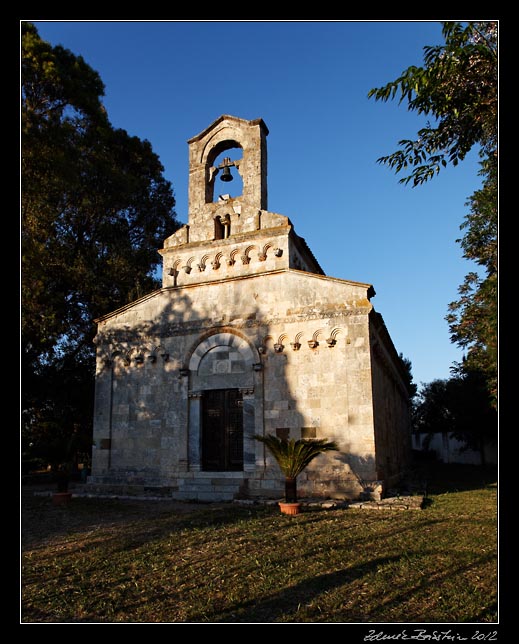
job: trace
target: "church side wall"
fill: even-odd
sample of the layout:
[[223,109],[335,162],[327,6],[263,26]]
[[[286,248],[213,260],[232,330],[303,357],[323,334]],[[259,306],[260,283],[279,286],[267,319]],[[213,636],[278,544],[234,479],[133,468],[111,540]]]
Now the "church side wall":
[[376,463],[379,478],[384,481],[384,485],[386,489],[397,484],[409,467],[411,454],[411,426],[410,421],[409,398],[405,385],[396,363],[397,357],[394,347],[388,343],[386,331],[377,324],[371,323],[371,339],[373,398],[374,418],[376,449]]

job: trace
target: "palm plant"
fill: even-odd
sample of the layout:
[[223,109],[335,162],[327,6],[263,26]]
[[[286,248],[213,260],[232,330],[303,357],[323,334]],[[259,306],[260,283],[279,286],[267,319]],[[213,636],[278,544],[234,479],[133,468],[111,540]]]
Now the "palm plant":
[[310,462],[320,454],[326,451],[333,451],[338,450],[337,444],[333,441],[329,441],[325,439],[297,439],[280,438],[271,434],[263,436],[256,435],[255,439],[265,444],[277,462],[281,470],[285,477],[285,503],[297,503],[297,485],[296,480],[298,475],[307,467]]

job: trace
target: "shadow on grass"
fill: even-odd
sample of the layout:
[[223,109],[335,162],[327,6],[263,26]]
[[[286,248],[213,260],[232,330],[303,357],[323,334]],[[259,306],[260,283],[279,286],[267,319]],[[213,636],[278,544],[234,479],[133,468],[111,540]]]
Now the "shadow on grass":
[[223,611],[216,609],[200,614],[189,620],[191,622],[246,622],[263,623],[274,622],[279,618],[294,614],[297,622],[297,613],[300,608],[307,605],[319,595],[350,583],[371,573],[379,568],[397,561],[402,557],[398,556],[390,556],[374,559],[364,563],[341,570],[316,576],[284,589],[262,600],[254,600],[234,605],[231,610]]
[[[434,574],[419,578],[418,582],[407,588],[402,592],[391,590],[392,596],[387,600],[381,601],[379,605],[373,610],[370,616],[372,621],[378,621],[385,618],[392,608],[397,608],[403,604],[406,604],[411,597],[423,597],[425,602],[429,589],[441,587],[443,582],[450,579],[461,578],[465,578],[464,574],[471,571],[484,564],[493,562],[497,559],[495,553],[491,553],[476,558],[465,564],[453,565],[445,568],[439,567]],[[471,616],[464,621],[481,621],[481,615],[476,616]],[[417,621],[422,616],[409,615],[409,621]],[[488,607],[484,612],[486,614],[492,614],[492,607]],[[446,613],[444,621],[450,621],[450,616]],[[435,554],[434,549],[429,552]],[[423,555],[425,551],[420,552]]]
[[[78,538],[84,535],[89,539],[81,542],[80,548],[84,551],[98,546],[101,540],[104,544],[110,541],[119,542],[123,539],[125,547],[136,546],[162,536],[187,530],[201,530],[212,527],[216,528],[235,523],[251,517],[251,509],[230,504],[189,504],[180,502],[82,498],[75,498],[66,506],[54,506],[50,497],[37,497],[27,490],[22,496],[22,548],[37,547],[43,542],[55,539],[61,539],[71,536]],[[254,508],[255,515],[272,511],[266,508]],[[91,537],[93,531],[97,538]]]
[[409,477],[411,485],[426,497],[430,495],[443,494],[449,492],[466,491],[485,488],[496,485],[498,480],[498,471],[497,466],[491,465],[484,466],[478,465],[446,464],[437,461],[423,462],[415,461]]
[[[323,621],[317,607],[312,605],[322,596],[344,587],[344,599],[347,606],[335,609],[333,621],[348,622],[382,622],[395,609],[407,604],[411,598],[422,597],[423,601],[416,604],[419,608],[418,614],[408,614],[409,622],[423,622],[423,609],[427,604],[429,589],[439,586],[448,579],[457,577],[473,569],[475,565],[493,561],[495,555],[485,555],[466,565],[461,564],[441,569],[435,574],[421,579],[410,587],[401,592],[395,586],[387,586],[380,597],[380,601],[370,606],[368,614],[357,596],[352,596],[346,587],[359,579],[371,576],[379,570],[407,560],[408,556],[417,553],[407,552],[397,555],[377,558],[342,570],[313,577],[275,593],[264,599],[234,604],[231,608],[224,610],[216,606],[210,611],[205,611],[194,616],[189,622],[207,622],[222,623],[239,622],[258,623]],[[466,621],[488,621],[495,617],[494,610],[495,605],[492,604],[479,614]],[[311,611],[315,611],[315,619],[310,619]],[[297,615],[302,608],[301,617]],[[449,621],[449,617],[445,616],[445,621]]]
[[[254,506],[253,510],[233,504],[190,504],[178,502],[110,499],[75,498],[69,506],[53,506],[50,497],[35,497],[31,486],[22,486],[22,545],[29,548],[51,539],[90,533],[94,531],[98,534],[112,532],[106,535],[106,540],[120,538],[119,533],[131,525],[126,544],[133,543],[138,544],[171,532],[229,525],[254,516],[277,513],[272,507]],[[428,489],[421,508],[427,508],[433,503],[435,494],[478,489],[497,485],[497,468],[465,465],[447,465],[439,463],[423,463],[412,472],[414,480],[423,483]],[[304,511],[305,521],[319,521],[323,512],[329,512],[320,508],[313,511]],[[92,547],[99,541],[93,540]],[[89,545],[82,543],[82,549]]]

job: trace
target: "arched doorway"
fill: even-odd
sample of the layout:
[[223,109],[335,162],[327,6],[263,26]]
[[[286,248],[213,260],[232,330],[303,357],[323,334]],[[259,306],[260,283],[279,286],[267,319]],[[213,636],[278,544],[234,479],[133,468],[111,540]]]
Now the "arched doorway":
[[197,471],[234,472],[254,469],[255,461],[255,442],[257,405],[261,403],[261,387],[256,387],[255,378],[259,357],[256,349],[242,337],[230,332],[214,333],[201,341],[192,353],[189,363],[189,410],[188,449],[189,469]]

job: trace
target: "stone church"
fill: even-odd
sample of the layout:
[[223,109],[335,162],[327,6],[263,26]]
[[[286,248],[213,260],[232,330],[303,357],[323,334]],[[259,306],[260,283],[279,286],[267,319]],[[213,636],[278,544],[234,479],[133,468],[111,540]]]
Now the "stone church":
[[[299,496],[350,499],[380,496],[403,475],[410,455],[410,429],[407,387],[402,365],[382,319],[369,300],[375,295],[372,285],[326,276],[304,239],[297,235],[290,218],[267,210],[267,127],[261,118],[250,121],[224,114],[189,142],[189,222],[163,242],[163,287],[95,321],[98,325],[93,461],[89,484],[98,489],[156,492],[180,500],[214,501],[241,498],[281,498],[284,488],[283,476],[263,444],[253,438],[259,434],[336,440],[341,451],[320,454],[298,478]],[[242,183],[242,195],[217,194],[216,179],[228,181],[234,176]],[[237,158],[222,157],[230,149]]]

